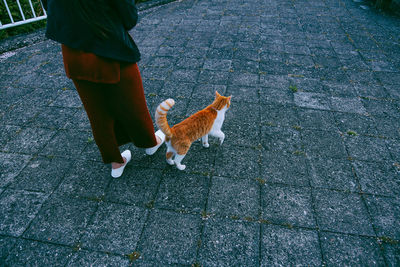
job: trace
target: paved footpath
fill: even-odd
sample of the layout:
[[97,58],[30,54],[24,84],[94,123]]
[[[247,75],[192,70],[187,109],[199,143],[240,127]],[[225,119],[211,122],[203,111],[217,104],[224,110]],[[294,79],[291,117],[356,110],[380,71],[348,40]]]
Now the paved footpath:
[[84,111],[73,84],[64,75],[59,45],[48,40],[0,55],[0,266],[129,266],[293,266],[400,266],[400,19],[368,9],[350,0],[181,0],[141,12],[141,21],[132,33],[143,55],[140,65],[149,107],[152,113],[162,100],[172,97],[176,102],[168,117],[172,125],[210,103],[216,91],[234,98],[223,127],[227,137],[222,147],[212,138],[209,150],[195,142],[185,160],[188,168],[183,172],[167,165],[164,158],[165,146],[153,156],[146,156],[143,150],[128,146],[133,152],[133,159],[120,179],[111,179],[109,167],[102,164]]

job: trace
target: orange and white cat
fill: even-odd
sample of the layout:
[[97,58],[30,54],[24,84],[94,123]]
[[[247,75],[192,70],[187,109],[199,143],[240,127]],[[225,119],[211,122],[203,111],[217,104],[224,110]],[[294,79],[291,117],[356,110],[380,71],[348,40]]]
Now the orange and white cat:
[[216,97],[212,104],[204,109],[197,112],[171,128],[168,124],[167,117],[166,119],[167,113],[176,102],[172,99],[168,99],[162,102],[157,108],[155,116],[157,127],[166,135],[165,142],[167,147],[166,158],[168,164],[173,165],[175,164],[179,170],[184,170],[186,166],[181,164],[191,145],[196,140],[201,139],[203,147],[209,148],[208,135],[209,135],[219,138],[221,146],[226,135],[221,130],[223,122],[225,118],[225,114],[230,106],[231,100],[231,96],[228,97],[222,96],[216,91]]

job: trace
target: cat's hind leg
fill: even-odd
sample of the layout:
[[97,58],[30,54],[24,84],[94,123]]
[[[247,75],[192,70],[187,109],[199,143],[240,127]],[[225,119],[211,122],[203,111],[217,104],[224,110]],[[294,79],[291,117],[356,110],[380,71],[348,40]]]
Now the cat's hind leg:
[[166,152],[166,160],[169,165],[174,165],[174,160],[172,159],[174,154],[174,153],[170,151],[171,152]]
[[174,159],[174,161],[176,165],[179,170],[183,170],[187,167],[186,166],[181,164],[181,162],[187,153],[190,148],[191,144],[190,140],[181,140],[181,142],[179,144],[179,148],[174,151],[176,151]]
[[204,135],[201,139],[201,140],[203,147],[207,148],[209,147],[208,138],[208,134]]
[[183,155],[176,154],[174,160],[174,161],[176,165],[179,170],[184,170],[186,167],[186,165],[182,165],[181,162],[185,156],[185,154]]
[[174,165],[173,157],[175,153],[175,152],[172,148],[170,142],[166,142],[167,149],[166,156],[166,160],[169,165]]
[[214,131],[213,134],[213,136],[217,137],[219,139],[220,143],[221,146],[225,138],[225,134],[220,130],[217,131]]

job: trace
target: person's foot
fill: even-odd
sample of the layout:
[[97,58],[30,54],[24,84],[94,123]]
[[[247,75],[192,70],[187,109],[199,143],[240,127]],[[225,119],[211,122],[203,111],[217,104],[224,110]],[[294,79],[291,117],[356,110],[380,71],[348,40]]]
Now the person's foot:
[[116,163],[114,162],[110,165],[112,165],[111,176],[115,178],[117,178],[121,176],[124,170],[124,169],[131,159],[131,153],[129,150],[125,150],[121,155],[123,157],[124,163]]
[[157,145],[153,147],[149,148],[148,147],[145,151],[147,155],[153,155],[164,142],[165,140],[165,134],[160,130],[159,130],[155,132],[155,134],[157,141]]
[[158,145],[162,143],[162,141],[160,137],[156,136],[157,144]]
[[113,162],[111,163],[112,169],[116,169],[121,167],[125,165],[127,160],[126,159],[124,156],[123,159],[124,163],[119,163]]

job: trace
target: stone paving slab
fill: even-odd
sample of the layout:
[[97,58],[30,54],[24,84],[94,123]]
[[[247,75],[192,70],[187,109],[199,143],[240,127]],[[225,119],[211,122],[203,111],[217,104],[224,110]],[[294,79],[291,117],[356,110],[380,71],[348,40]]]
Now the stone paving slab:
[[55,194],[43,204],[37,215],[27,229],[24,229],[23,237],[36,240],[38,241],[54,243],[62,245],[76,246],[80,243],[81,235],[88,225],[90,219],[98,206],[96,202],[83,199],[73,198],[66,196],[62,196]]
[[199,253],[199,261],[206,266],[220,266],[224,265],[229,266],[235,265],[248,266],[258,266],[259,245],[260,228],[258,224],[250,222],[243,222],[225,219],[210,219],[205,224],[203,236]]
[[320,266],[322,263],[322,254],[319,245],[319,240],[318,233],[315,231],[303,229],[292,229],[275,225],[262,225],[261,261],[260,266],[278,266],[292,264],[316,266]]
[[7,266],[22,266],[28,263],[34,265],[63,266],[68,263],[69,260],[73,251],[72,248],[34,241],[19,239],[16,243],[13,249],[9,253],[8,257],[5,259],[4,264]]
[[137,248],[141,253],[143,260],[150,260],[159,264],[169,264],[190,265],[195,261],[196,253],[200,236],[201,218],[193,214],[175,213],[169,211],[157,210],[150,214],[147,225],[145,227],[142,234],[140,243]]
[[[356,265],[363,266],[367,265],[372,266],[382,266],[386,264],[380,252],[379,245],[375,239],[371,238],[337,234],[329,233],[323,233],[321,236],[322,251],[324,252],[325,258],[327,265],[337,266],[340,265]],[[359,257],[360,253],[363,257]]]
[[36,216],[41,207],[42,203],[46,200],[46,195],[41,193],[30,192],[18,190],[8,190],[2,193],[0,202],[2,207],[1,214],[2,220],[0,228],[0,233],[11,236],[21,236],[24,232],[27,227],[30,223]]
[[73,84],[64,74],[60,45],[43,37],[43,31],[0,42],[0,266],[46,265],[59,266],[273,266],[301,265],[320,266],[400,266],[400,18],[369,8],[363,10],[364,1],[342,0],[247,0],[237,1],[185,0],[173,2],[161,0],[139,5],[141,19],[132,34],[142,53],[140,67],[148,106],[152,116],[158,104],[167,98],[175,98],[176,104],[167,116],[171,126],[211,103],[215,92],[232,96],[232,104],[223,126],[226,138],[223,144],[211,136],[208,150],[195,141],[184,161],[187,167],[183,172],[165,163],[164,146],[152,157],[130,144],[121,147],[132,151],[133,158],[120,179],[111,179],[109,166],[103,164],[92,135],[87,117]]

